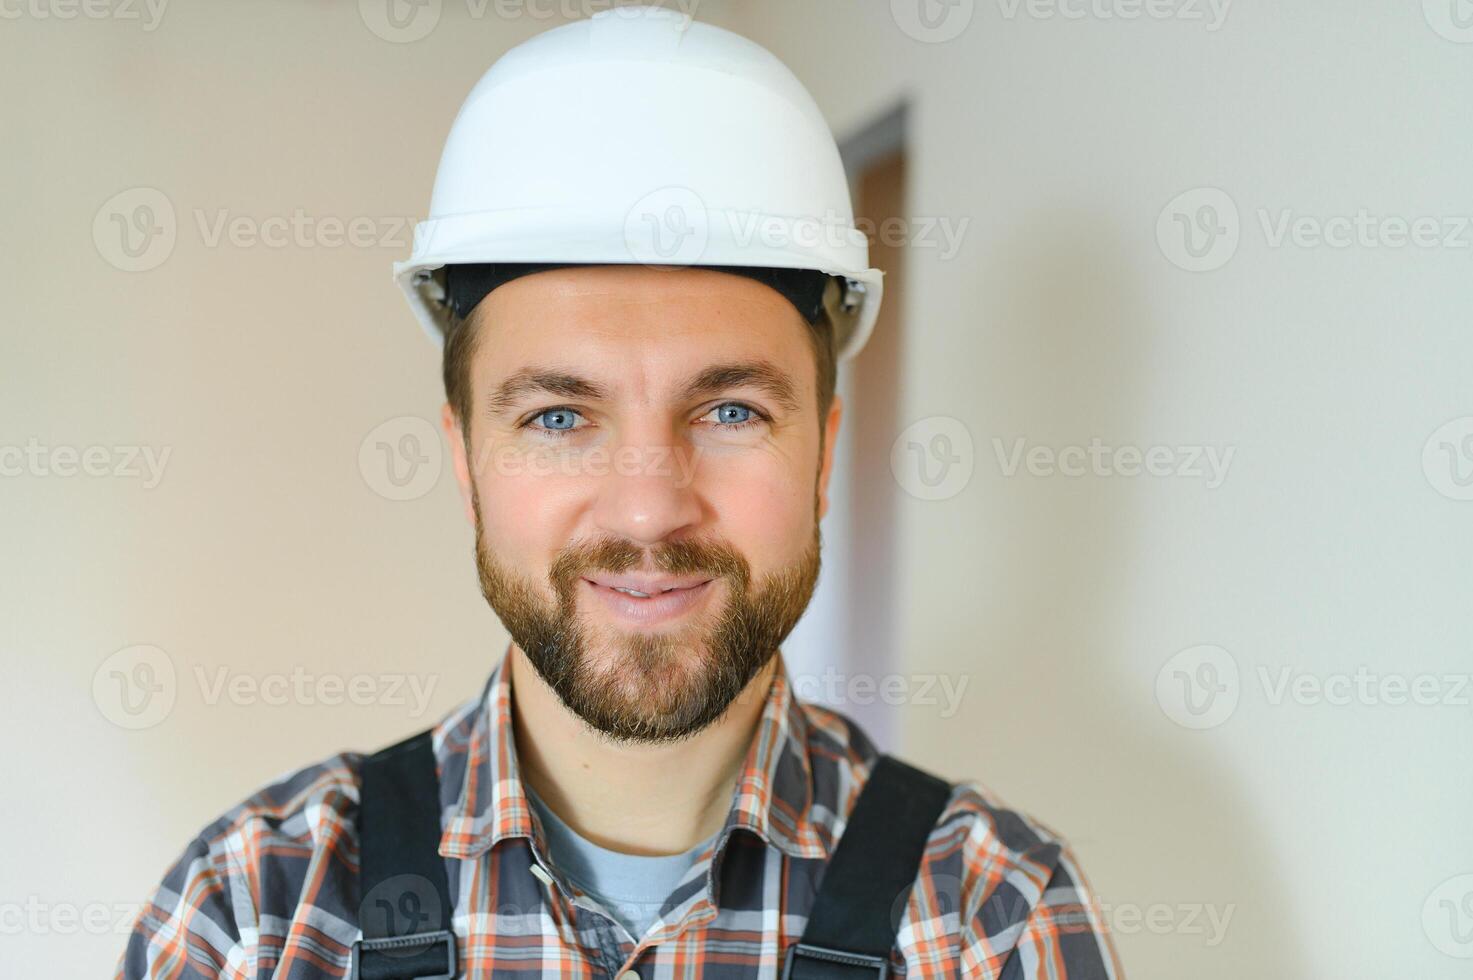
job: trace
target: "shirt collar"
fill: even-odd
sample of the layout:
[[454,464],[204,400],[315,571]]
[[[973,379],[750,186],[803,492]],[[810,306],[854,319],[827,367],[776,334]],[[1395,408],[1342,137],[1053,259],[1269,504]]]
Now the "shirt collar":
[[[808,753],[808,726],[801,704],[794,695],[780,651],[776,670],[737,783],[726,826],[745,829],[791,857],[824,859],[828,853],[814,823],[812,770]],[[533,815],[519,776],[512,722],[511,681],[505,653],[488,679],[468,733],[462,785],[441,837],[440,855],[463,859],[474,859],[502,841],[514,837],[536,838]]]

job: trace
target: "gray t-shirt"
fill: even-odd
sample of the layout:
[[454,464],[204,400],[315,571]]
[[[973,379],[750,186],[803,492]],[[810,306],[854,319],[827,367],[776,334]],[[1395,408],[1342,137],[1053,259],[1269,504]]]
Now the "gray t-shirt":
[[548,859],[580,889],[594,899],[628,930],[636,942],[654,922],[669,895],[706,848],[712,844],[717,834],[681,854],[662,856],[631,855],[606,849],[586,839],[567,826],[524,782],[523,789],[541,821],[549,850]]

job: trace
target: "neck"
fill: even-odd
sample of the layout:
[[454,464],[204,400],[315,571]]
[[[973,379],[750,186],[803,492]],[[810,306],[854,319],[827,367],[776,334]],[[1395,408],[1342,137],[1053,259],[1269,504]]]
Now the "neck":
[[519,646],[512,642],[508,655],[517,759],[520,776],[556,814],[576,832],[599,846],[629,854],[656,855],[683,853],[717,832],[725,822],[738,779],[780,659],[776,656],[755,676],[723,716],[694,736],[677,742],[652,744],[616,742],[594,732],[566,707],[538,674]]

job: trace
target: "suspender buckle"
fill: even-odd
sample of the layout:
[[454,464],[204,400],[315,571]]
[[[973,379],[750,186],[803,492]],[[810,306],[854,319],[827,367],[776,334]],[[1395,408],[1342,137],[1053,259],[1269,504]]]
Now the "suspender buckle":
[[[450,929],[395,937],[365,938],[353,942],[349,980],[454,980],[459,975],[456,936]],[[443,952],[438,948],[443,943]]]
[[[889,958],[807,944],[800,941],[788,947],[781,980],[805,980],[811,978],[826,980],[839,977],[870,978],[885,980],[889,977],[890,963]],[[803,960],[812,961],[806,965]]]

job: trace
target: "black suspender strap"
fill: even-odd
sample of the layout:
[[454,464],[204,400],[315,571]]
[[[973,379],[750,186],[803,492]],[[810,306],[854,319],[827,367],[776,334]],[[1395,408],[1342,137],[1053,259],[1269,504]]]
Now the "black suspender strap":
[[951,784],[887,755],[879,756],[820,880],[816,903],[800,940],[787,949],[783,980],[882,980],[887,977],[897,930],[929,836],[951,796]]
[[362,766],[357,824],[360,850],[360,925],[364,936],[352,948],[351,980],[454,980],[459,970],[456,943],[450,920],[452,910],[444,861],[437,852],[441,835],[439,783],[430,730],[367,757]]
[[[364,759],[357,821],[360,850],[360,925],[364,936],[352,948],[351,980],[456,980],[459,954],[450,921],[452,909],[444,862],[440,855],[440,796],[431,732],[426,731]],[[822,876],[816,901],[801,939],[786,950],[783,980],[886,980],[899,922],[929,836],[949,800],[952,786],[939,778],[884,754],[878,758]]]

